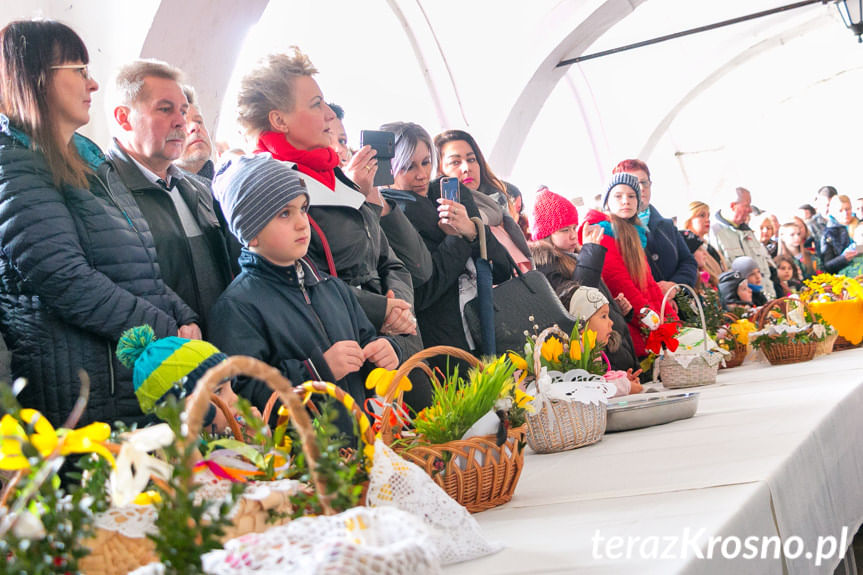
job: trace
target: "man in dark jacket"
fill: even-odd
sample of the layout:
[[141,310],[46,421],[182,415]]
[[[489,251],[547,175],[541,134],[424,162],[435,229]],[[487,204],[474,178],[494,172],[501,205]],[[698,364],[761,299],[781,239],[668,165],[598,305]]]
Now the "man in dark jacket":
[[147,222],[155,240],[159,264],[166,282],[200,317],[200,329],[191,329],[180,333],[181,337],[198,338],[207,333],[210,309],[232,278],[223,233],[213,207],[210,189],[202,182],[171,164],[183,151],[185,139],[185,115],[188,105],[180,83],[181,77],[179,70],[159,61],[138,60],[121,68],[116,78],[114,117],[118,134],[107,156],[118,173],[124,187],[132,192]]
[[697,264],[680,233],[670,218],[665,218],[650,204],[651,194],[651,182],[649,170],[645,163],[637,159],[629,159],[621,162],[614,168],[613,173],[624,172],[632,174],[638,178],[641,189],[641,198],[639,218],[649,231],[647,244],[645,248],[653,277],[664,293],[674,284],[679,283],[694,286],[697,279]]

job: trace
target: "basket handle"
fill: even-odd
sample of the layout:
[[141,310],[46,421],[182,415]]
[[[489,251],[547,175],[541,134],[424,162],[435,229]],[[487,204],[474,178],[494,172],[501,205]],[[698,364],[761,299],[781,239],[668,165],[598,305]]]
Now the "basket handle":
[[660,324],[664,323],[664,317],[667,301],[672,291],[676,288],[683,288],[691,293],[696,304],[701,322],[702,329],[704,336],[702,339],[703,352],[708,352],[707,341],[708,336],[704,313],[700,298],[695,290],[690,285],[678,283],[666,291],[662,301],[660,313]]
[[535,380],[537,391],[537,395],[542,396],[545,390],[540,389],[540,378],[539,376],[541,368],[541,348],[543,343],[549,338],[554,335],[558,336],[562,339],[562,343],[573,345],[566,333],[556,325],[554,325],[542,331],[537,337],[534,346],[533,357]]
[[320,453],[311,421],[291,383],[276,369],[255,358],[244,356],[232,356],[207,371],[199,381],[186,404],[188,435],[180,440],[185,442],[196,441],[213,392],[221,382],[239,375],[244,375],[263,381],[278,394],[281,401],[287,407],[299,435],[309,468],[312,486],[317,492],[324,515],[336,514],[330,503],[331,496],[327,493],[325,481],[318,473],[317,464]]
[[786,296],[784,297],[775,299],[762,306],[762,307],[756,315],[755,318],[756,324],[759,330],[763,329],[769,317],[769,312],[775,307],[779,307],[783,315],[787,317],[789,301],[803,306],[804,312],[808,312],[809,308],[807,304],[804,300]]
[[[459,348],[441,345],[427,348],[415,354],[403,362],[396,372],[384,400],[385,407],[381,417],[381,432],[383,440],[388,445],[392,443],[395,432],[402,427],[399,422],[392,427],[389,422],[390,415],[393,410],[393,403],[397,402],[401,407],[402,401],[402,393],[396,394],[398,383],[411,372],[414,368],[421,367],[432,380],[437,381],[436,376],[422,361],[438,355],[448,355],[465,361],[473,367],[483,367],[482,362],[477,358],[468,352]],[[400,418],[395,418],[397,422]]]

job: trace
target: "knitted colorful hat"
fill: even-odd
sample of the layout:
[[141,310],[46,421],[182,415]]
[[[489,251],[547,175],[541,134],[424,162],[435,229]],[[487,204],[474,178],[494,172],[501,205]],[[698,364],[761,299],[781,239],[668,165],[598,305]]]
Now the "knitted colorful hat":
[[621,184],[626,185],[633,189],[636,193],[636,198],[638,205],[640,205],[641,189],[638,179],[635,175],[625,172],[618,172],[613,175],[607,187],[602,204],[603,209],[607,207],[608,200],[611,190],[616,186]]
[[549,236],[556,231],[569,226],[578,225],[578,213],[572,202],[544,187],[538,190],[530,217],[531,236],[533,240],[539,240]]
[[569,311],[572,316],[582,321],[589,321],[592,316],[604,305],[608,305],[609,301],[599,289],[593,287],[581,286],[574,292],[570,301]]
[[[175,383],[180,383],[182,388],[180,397],[184,397],[192,393],[200,377],[210,368],[227,359],[227,355],[208,342],[171,336],[156,340],[153,330],[148,324],[124,331],[118,343],[116,354],[122,364],[133,370],[133,383],[136,396],[144,413],[151,413],[159,401],[168,393],[175,393]],[[211,404],[210,411],[205,418],[204,425],[209,425],[215,415],[215,409]]]
[[268,152],[234,158],[219,170],[213,184],[213,192],[220,204],[231,231],[243,245],[248,245],[272,219],[294,199],[302,194],[308,196],[305,182],[301,179],[298,171],[293,169],[291,164],[274,159]]

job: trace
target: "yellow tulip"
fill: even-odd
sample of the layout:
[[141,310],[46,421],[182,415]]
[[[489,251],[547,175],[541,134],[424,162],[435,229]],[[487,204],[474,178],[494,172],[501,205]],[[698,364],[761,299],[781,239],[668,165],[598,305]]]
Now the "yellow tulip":
[[133,500],[132,503],[139,505],[150,505],[162,502],[162,499],[160,495],[157,491],[151,490],[139,493]]
[[516,369],[526,371],[528,367],[526,360],[517,354],[510,352],[508,354],[510,361]]
[[[393,378],[396,372],[395,370],[387,370],[383,368],[375,368],[369,374],[365,383],[366,389],[375,389],[375,392],[378,396],[385,397],[391,387]],[[396,393],[408,391],[412,390],[412,384],[407,377],[403,377],[400,382],[398,387]]]
[[522,408],[526,408],[528,412],[533,412],[533,408],[530,404],[534,399],[534,397],[529,395],[520,389],[516,389],[515,394],[515,400],[516,406]]
[[587,352],[594,349],[596,343],[597,333],[593,330],[589,329],[585,329],[582,335],[582,340],[584,344],[584,350]]
[[572,341],[570,344],[569,355],[570,359],[577,362],[581,360],[582,352],[580,344],[576,341]]
[[559,359],[563,352],[563,344],[556,337],[552,336],[545,341],[542,345],[541,354],[544,359],[549,362],[559,362]]

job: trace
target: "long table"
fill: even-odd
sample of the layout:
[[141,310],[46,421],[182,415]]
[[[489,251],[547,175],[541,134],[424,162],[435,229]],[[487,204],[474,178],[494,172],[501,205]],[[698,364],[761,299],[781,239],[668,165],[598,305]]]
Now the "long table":
[[[562,453],[541,455],[527,451],[524,469],[511,503],[475,516],[489,538],[505,544],[503,552],[446,568],[447,574],[586,573],[743,573],[763,574],[832,573],[863,520],[863,349],[852,349],[798,364],[776,366],[750,361],[737,368],[720,371],[716,384],[692,389],[700,392],[698,411],[693,418],[653,427],[610,434],[594,445]],[[827,557],[831,541],[837,549]]]

